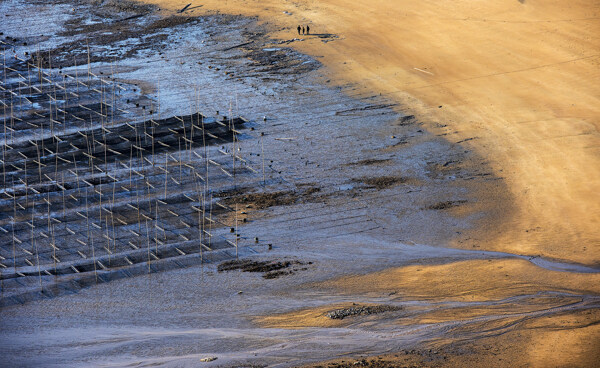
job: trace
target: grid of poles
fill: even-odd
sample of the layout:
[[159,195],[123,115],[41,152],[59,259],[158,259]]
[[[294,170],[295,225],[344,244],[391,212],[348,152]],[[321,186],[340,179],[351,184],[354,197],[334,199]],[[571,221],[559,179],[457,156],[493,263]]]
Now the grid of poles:
[[161,118],[159,94],[155,100],[143,99],[133,86],[114,81],[115,64],[110,64],[110,75],[94,73],[90,62],[84,68],[75,66],[66,71],[52,69],[50,54],[45,58],[39,51],[27,61],[2,49],[1,111],[2,116],[0,218],[0,268],[3,292],[27,287],[51,285],[61,275],[91,274],[96,281],[112,269],[144,264],[151,273],[153,262],[193,254],[200,255],[201,263],[205,252],[228,248],[238,250],[238,206],[225,205],[217,193],[236,187],[238,179],[248,174],[265,177],[239,154],[239,138],[248,121],[233,114],[231,103],[228,116],[207,117],[197,112],[200,104],[197,90],[188,115]]

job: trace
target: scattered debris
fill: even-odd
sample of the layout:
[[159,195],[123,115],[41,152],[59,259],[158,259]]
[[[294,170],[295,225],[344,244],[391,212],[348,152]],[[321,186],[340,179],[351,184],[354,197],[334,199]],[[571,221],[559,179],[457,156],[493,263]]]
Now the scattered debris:
[[398,184],[406,183],[407,179],[403,177],[387,176],[383,176],[381,177],[365,177],[353,179],[354,182],[361,182],[365,184],[369,187],[379,189],[384,189],[392,186]]
[[391,161],[391,159],[366,159],[355,162],[346,164],[344,165],[346,166],[364,166],[380,164],[387,163]]
[[307,270],[306,267],[288,269],[291,267],[309,265],[313,263],[311,262],[306,263],[296,260],[279,261],[275,260],[271,261],[237,260],[231,260],[221,263],[217,268],[219,272],[238,270],[245,272],[251,272],[258,273],[263,272],[263,278],[268,279],[274,279],[281,276],[290,275],[297,271]]
[[433,205],[428,206],[427,209],[436,210],[442,210],[454,207],[459,206],[459,205],[467,202],[467,200],[457,200],[455,201],[449,201],[439,202]]
[[402,126],[409,125],[413,123],[415,119],[415,116],[413,115],[408,115],[401,117],[399,120],[399,125]]
[[402,310],[404,308],[400,306],[384,305],[378,305],[376,306],[355,306],[348,308],[337,309],[329,312],[327,312],[326,316],[331,319],[343,319],[350,316],[369,315],[383,313],[385,312]]
[[357,112],[358,112],[381,109],[388,109],[391,107],[395,106],[397,104],[378,104],[374,105],[369,105],[362,107],[358,108],[354,108],[346,110],[338,111],[334,114],[337,115],[351,115]]
[[255,41],[248,41],[250,42],[246,42],[236,45],[223,49],[222,51],[228,51],[233,49],[238,48],[252,44]]
[[263,209],[275,206],[281,206],[295,204],[298,198],[296,194],[291,191],[276,191],[278,192],[262,193],[254,193],[242,194],[230,197],[226,200],[227,204],[237,203],[238,204],[251,204],[258,209]]
[[272,271],[264,274],[263,277],[263,278],[268,279],[272,279],[279,278],[279,277],[293,274],[293,272],[292,271],[278,270],[276,271]]
[[210,362],[214,361],[218,359],[217,357],[204,357],[206,358],[202,358],[201,357],[200,362]]

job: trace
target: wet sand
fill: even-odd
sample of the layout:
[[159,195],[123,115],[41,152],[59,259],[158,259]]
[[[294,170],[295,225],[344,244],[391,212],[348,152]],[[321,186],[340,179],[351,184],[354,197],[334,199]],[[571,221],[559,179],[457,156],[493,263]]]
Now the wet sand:
[[[598,218],[598,85],[585,82],[598,75],[597,5],[580,2],[565,9],[561,4],[520,2],[485,9],[464,3],[450,5],[372,2],[367,6],[332,1],[297,4],[274,1],[237,1],[195,3],[179,14],[188,2],[158,1],[161,16],[235,14],[258,17],[259,26],[241,17],[206,36],[213,48],[204,55],[199,49],[198,29],[178,29],[184,41],[164,50],[168,59],[188,61],[191,54],[210,58],[211,68],[186,65],[191,70],[183,74],[181,65],[160,61],[160,81],[166,112],[189,115],[189,102],[177,92],[207,83],[221,87],[229,101],[208,91],[202,92],[203,109],[224,111],[239,97],[242,112],[259,122],[256,131],[265,133],[265,152],[261,152],[262,139],[247,139],[243,150],[268,157],[269,198],[242,195],[236,199],[255,206],[245,215],[243,256],[267,264],[292,264],[279,276],[269,280],[267,272],[219,271],[216,263],[114,281],[67,295],[3,309],[2,355],[26,365],[136,364],[224,366],[256,365],[293,366],[340,357],[353,366],[364,357],[379,355],[392,366],[402,363],[429,366],[493,365],[498,366],[595,366],[598,348]],[[123,72],[123,80],[147,86],[144,92],[152,100],[154,91],[148,69]],[[354,315],[338,320],[326,316],[331,310],[393,306],[389,311]],[[312,36],[297,36],[295,26],[310,23]],[[246,50],[240,46],[249,40],[257,42]],[[199,359],[215,356],[217,361],[199,363]],[[254,64],[241,61],[249,55]],[[235,53],[222,56],[232,46]]]

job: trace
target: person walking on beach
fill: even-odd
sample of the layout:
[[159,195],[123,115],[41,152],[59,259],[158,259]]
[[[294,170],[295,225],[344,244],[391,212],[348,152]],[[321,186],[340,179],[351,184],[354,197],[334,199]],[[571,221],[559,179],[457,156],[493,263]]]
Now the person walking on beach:
[[309,35],[310,31],[310,28],[308,24],[306,27],[306,35]]
[[302,29],[302,33],[304,36],[305,32],[305,29],[303,25]]
[[301,26],[299,25],[298,25],[297,29],[299,36],[301,31]]

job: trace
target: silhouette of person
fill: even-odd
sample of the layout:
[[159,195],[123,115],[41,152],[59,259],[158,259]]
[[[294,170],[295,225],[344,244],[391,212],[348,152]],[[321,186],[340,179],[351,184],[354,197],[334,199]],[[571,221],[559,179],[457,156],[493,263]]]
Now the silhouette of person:
[[306,29],[306,33],[307,35],[310,34],[310,28],[307,24]]
[[301,27],[302,26],[298,25],[297,29],[299,36],[301,32]]
[[302,29],[302,33],[304,36],[305,32],[305,29],[303,25]]

